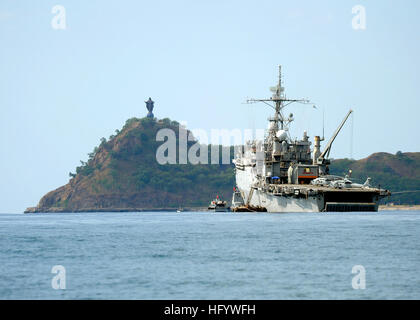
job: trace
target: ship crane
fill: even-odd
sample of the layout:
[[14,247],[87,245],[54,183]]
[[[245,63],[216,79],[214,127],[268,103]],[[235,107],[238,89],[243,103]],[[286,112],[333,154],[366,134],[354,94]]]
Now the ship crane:
[[347,120],[350,115],[353,111],[351,108],[341,123],[335,131],[332,137],[331,137],[324,150],[319,156],[317,159],[317,163],[320,164],[324,164],[326,159],[328,158],[331,150],[332,145],[335,139]]

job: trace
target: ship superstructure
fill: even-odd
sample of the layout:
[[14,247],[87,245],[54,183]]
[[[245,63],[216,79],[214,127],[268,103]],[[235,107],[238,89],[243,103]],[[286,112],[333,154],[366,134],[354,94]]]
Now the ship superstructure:
[[235,155],[236,186],[232,201],[233,211],[302,212],[337,211],[378,211],[378,202],[381,198],[390,195],[389,191],[371,187],[369,177],[364,184],[357,184],[352,182],[350,176],[342,177],[329,175],[329,155],[333,143],[338,134],[352,112],[350,109],[322,152],[320,142],[324,139],[319,136],[314,136],[314,146],[311,150],[311,142],[305,130],[301,140],[292,140],[289,133],[289,125],[294,119],[292,114],[284,117],[284,108],[293,103],[311,103],[304,99],[286,99],[282,85],[281,67],[279,67],[279,77],[277,86],[270,89],[273,93],[272,97],[265,99],[249,99],[249,103],[261,102],[270,106],[274,109],[274,116],[268,119],[269,125],[264,141],[248,141],[241,153]]

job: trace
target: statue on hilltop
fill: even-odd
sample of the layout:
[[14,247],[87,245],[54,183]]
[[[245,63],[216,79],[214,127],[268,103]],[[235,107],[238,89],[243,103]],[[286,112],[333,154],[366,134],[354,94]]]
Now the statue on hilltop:
[[154,115],[152,111],[153,111],[154,106],[154,102],[149,96],[149,98],[146,102],[145,100],[147,110],[149,111],[147,115],[148,118],[154,118]]

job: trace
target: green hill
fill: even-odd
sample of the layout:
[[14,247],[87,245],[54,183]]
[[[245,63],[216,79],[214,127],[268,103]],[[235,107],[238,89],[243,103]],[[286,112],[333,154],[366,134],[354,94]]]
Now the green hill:
[[[230,200],[234,183],[234,174],[233,165],[179,164],[160,164],[156,161],[156,150],[163,142],[156,142],[156,134],[160,129],[167,128],[174,130],[179,143],[179,124],[168,119],[158,120],[147,118],[132,118],[127,121],[124,127],[108,140],[102,138],[100,145],[90,154],[87,162],[80,161],[82,165],[76,168],[76,173],[70,173],[71,178],[68,184],[46,194],[40,201],[36,208],[28,208],[26,212],[46,212],[128,210],[166,209],[182,207],[200,207],[207,206],[216,195],[220,195],[223,199]],[[188,149],[197,142],[188,141]],[[180,158],[177,150],[177,163]]]

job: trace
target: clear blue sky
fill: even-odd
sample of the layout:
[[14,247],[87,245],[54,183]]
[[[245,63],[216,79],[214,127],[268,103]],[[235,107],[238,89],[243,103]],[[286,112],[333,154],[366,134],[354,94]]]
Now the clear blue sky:
[[[353,146],[351,155],[351,125],[346,126],[334,145],[330,156],[336,158],[346,157],[363,158],[374,152],[419,151],[418,120],[420,116],[419,108],[420,42],[419,1],[260,1],[196,1],[58,1],[2,0],[0,4],[0,107],[1,153],[0,212],[22,212],[27,206],[34,206],[45,193],[67,183],[69,174],[98,144],[101,137],[108,137],[130,117],[146,115],[144,100],[151,96],[155,101],[155,117],[186,121],[189,128],[264,128],[271,111],[262,105],[251,106],[242,104],[247,97],[267,97],[270,93],[267,88],[275,84],[278,64],[283,65],[286,93],[289,97],[307,97],[316,103],[318,110],[298,105],[289,111],[296,114],[296,122],[292,128],[292,136],[300,136],[305,128],[311,137],[322,132],[322,109],[325,109],[325,133],[328,138],[350,107],[354,109]],[[53,30],[51,8],[58,3],[66,8],[66,30]],[[352,7],[359,4],[366,7],[366,30],[352,30]]]

